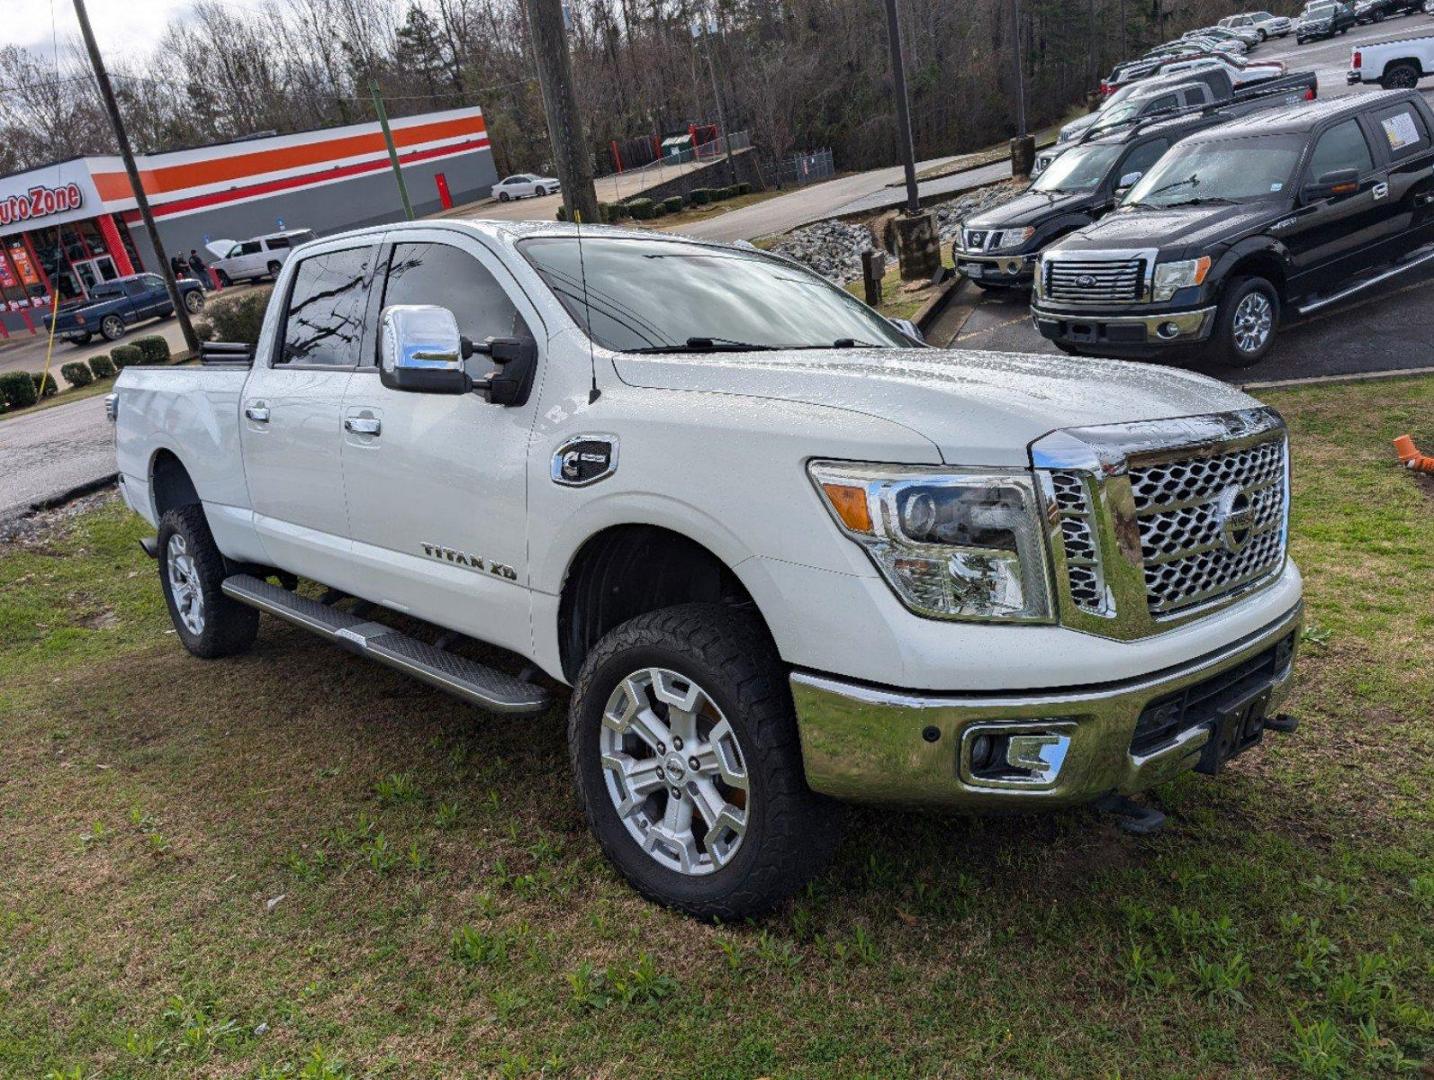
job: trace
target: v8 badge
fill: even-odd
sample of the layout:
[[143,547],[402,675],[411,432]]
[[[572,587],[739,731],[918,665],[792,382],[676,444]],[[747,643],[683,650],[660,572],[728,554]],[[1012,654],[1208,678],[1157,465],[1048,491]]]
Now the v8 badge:
[[555,450],[551,466],[551,479],[561,486],[580,487],[591,485],[613,474],[618,465],[618,441],[616,436],[603,434],[585,434],[572,437],[564,442]]

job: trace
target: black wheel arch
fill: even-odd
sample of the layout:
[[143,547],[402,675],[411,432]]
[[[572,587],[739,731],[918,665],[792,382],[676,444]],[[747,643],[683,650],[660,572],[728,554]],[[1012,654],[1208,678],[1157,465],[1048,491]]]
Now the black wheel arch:
[[1268,237],[1260,236],[1237,244],[1217,259],[1210,273],[1219,284],[1215,299],[1222,297],[1229,283],[1242,277],[1259,276],[1271,282],[1275,289],[1282,309],[1288,305],[1289,255],[1282,245]]
[[559,604],[558,632],[562,674],[570,682],[575,680],[589,651],[611,630],[633,618],[660,609],[688,603],[712,603],[749,610],[766,625],[754,601],[731,567],[704,545],[670,528],[647,524],[624,524],[609,527],[590,536],[573,556],[564,579]]
[[188,505],[203,505],[188,471],[174,452],[162,447],[154,453],[150,465],[150,494],[156,520],[160,519],[169,510]]

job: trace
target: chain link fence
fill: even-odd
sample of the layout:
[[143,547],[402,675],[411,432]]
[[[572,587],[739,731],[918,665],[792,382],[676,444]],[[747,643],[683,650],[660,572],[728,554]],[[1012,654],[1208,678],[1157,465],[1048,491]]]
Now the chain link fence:
[[832,177],[835,173],[832,151],[828,147],[807,153],[794,155],[777,163],[775,181],[778,186],[799,186]]

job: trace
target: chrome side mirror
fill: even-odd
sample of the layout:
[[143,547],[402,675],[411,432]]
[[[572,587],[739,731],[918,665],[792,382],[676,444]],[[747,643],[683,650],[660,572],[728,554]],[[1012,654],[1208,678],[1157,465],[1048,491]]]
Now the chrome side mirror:
[[380,377],[384,387],[402,391],[453,394],[468,393],[472,388],[472,380],[464,370],[463,361],[472,353],[472,347],[460,335],[456,318],[450,310],[436,305],[392,305],[384,308],[381,317]]
[[905,335],[919,343],[925,344],[924,338],[921,332],[914,322],[908,319],[896,318],[890,318],[889,322]]

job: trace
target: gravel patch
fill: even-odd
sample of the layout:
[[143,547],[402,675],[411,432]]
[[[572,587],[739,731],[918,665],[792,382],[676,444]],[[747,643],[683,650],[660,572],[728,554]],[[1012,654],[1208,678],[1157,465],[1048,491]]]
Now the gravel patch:
[[116,487],[111,487],[77,498],[57,507],[16,516],[0,520],[0,545],[13,545],[19,547],[29,547],[47,544],[67,534],[75,519],[92,510],[120,498]]

